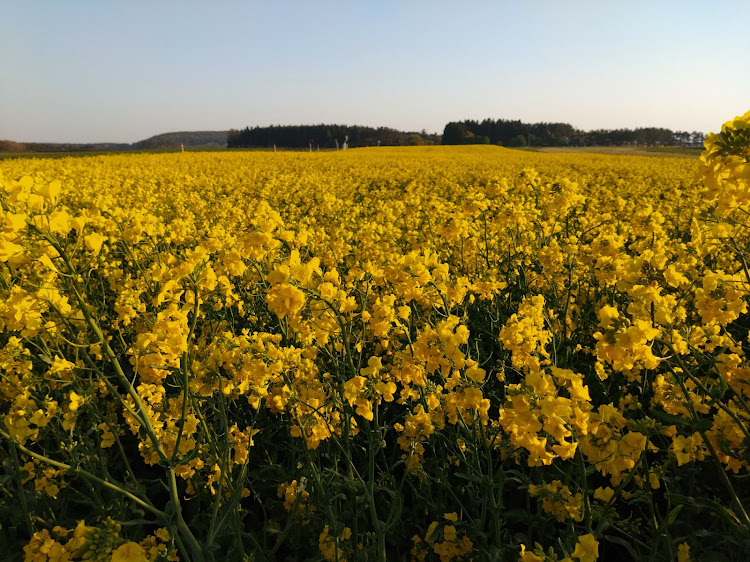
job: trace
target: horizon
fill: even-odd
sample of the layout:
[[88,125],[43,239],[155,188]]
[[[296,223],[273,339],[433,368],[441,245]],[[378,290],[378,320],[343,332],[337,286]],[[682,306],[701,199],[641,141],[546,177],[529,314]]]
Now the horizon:
[[750,100],[750,72],[744,59],[750,50],[750,35],[737,30],[736,22],[750,20],[750,2],[722,1],[710,11],[698,3],[641,1],[603,5],[594,1],[507,3],[478,2],[461,8],[449,2],[380,3],[376,6],[332,0],[322,5],[293,2],[282,5],[223,1],[217,3],[118,1],[102,4],[93,1],[74,0],[65,4],[6,2],[0,33],[0,139],[18,142],[61,143],[134,143],[163,133],[241,129],[258,126],[336,123],[440,134],[448,122],[491,119],[568,123],[581,130],[659,127],[679,131],[717,132],[724,122],[747,111]]

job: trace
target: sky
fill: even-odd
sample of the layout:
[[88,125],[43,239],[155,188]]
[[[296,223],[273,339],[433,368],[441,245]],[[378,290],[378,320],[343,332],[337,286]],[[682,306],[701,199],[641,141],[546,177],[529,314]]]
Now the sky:
[[532,0],[271,1],[189,0],[0,0],[0,139],[24,142],[134,142],[165,132],[239,128],[268,125],[338,123],[441,133],[447,122],[468,119],[519,119],[526,122],[565,122],[583,130],[655,126],[678,130],[717,131],[723,122],[750,110],[750,1]]

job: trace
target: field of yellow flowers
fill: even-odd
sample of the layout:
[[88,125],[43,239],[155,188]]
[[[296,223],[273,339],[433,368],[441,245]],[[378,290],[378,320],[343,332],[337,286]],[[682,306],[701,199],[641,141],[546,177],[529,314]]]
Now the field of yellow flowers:
[[251,560],[742,560],[750,550],[750,324],[747,307],[750,294],[750,112],[709,137],[702,159],[532,153],[480,146],[357,149],[332,153],[218,152],[4,160],[0,165],[0,545],[12,558],[32,561]]

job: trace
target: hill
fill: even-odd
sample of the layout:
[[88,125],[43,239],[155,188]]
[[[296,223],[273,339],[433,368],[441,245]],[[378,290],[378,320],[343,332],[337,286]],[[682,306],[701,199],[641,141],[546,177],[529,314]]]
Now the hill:
[[190,132],[173,132],[156,135],[144,140],[134,143],[131,148],[138,149],[179,149],[183,144],[185,148],[227,148],[227,143],[228,131],[192,131]]
[[9,152],[18,153],[22,152],[45,153],[72,152],[98,152],[157,149],[166,150],[178,150],[182,147],[193,149],[209,149],[226,148],[227,144],[228,131],[192,131],[188,132],[171,132],[153,136],[135,143],[55,143],[17,142],[9,140],[0,140],[0,152]]

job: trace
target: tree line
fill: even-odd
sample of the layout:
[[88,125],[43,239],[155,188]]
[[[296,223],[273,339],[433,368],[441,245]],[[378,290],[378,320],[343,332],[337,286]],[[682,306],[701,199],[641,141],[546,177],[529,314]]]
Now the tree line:
[[512,147],[533,146],[617,146],[635,145],[644,146],[662,145],[701,146],[706,136],[701,132],[673,131],[669,129],[652,127],[629,129],[602,129],[587,131],[579,130],[567,123],[525,123],[519,120],[485,119],[483,121],[469,120],[447,123],[442,136],[442,145],[467,144],[493,144]]
[[459,121],[446,124],[442,135],[401,131],[385,127],[350,126],[333,124],[307,125],[278,125],[240,129],[230,129],[227,138],[227,148],[269,148],[273,147],[314,150],[370,146],[400,146],[434,144],[452,145],[465,144],[492,144],[511,147],[538,146],[701,146],[706,136],[701,132],[674,131],[664,128],[650,127],[631,129],[600,129],[588,131],[579,130],[567,123],[525,123],[519,120],[493,119]]
[[275,146],[286,148],[330,149],[343,148],[345,144],[351,147],[376,146],[400,146],[434,144],[440,144],[440,135],[429,134],[424,130],[420,132],[405,132],[386,127],[351,126],[332,124],[322,124],[318,125],[302,125],[255,127],[238,130],[230,129],[227,138],[227,148],[269,148]]
[[631,129],[600,129],[588,131],[579,130],[567,123],[525,123],[519,120],[486,119],[449,122],[445,127],[442,135],[419,132],[406,132],[386,127],[350,126],[333,124],[254,127],[224,131],[201,131],[166,133],[135,143],[21,143],[0,139],[0,152],[70,152],[163,149],[168,150],[184,148],[194,149],[221,148],[256,148],[329,149],[348,147],[478,144],[492,144],[511,147],[536,146],[638,146],[659,145],[700,147],[706,138],[702,132],[674,131],[669,129],[652,127]]
[[27,142],[18,142],[7,140],[0,140],[0,152],[37,152],[41,153],[50,152],[102,152],[128,150],[132,148],[132,145],[124,143],[61,143]]

